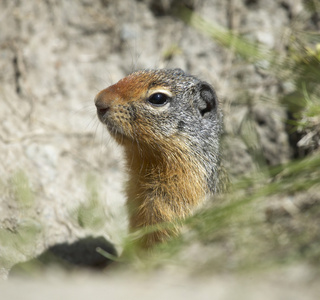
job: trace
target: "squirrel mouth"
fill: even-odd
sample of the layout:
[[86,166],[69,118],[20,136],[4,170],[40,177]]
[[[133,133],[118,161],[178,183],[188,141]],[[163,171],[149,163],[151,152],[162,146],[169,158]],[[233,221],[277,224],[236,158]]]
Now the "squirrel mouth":
[[103,120],[100,119],[103,124],[105,124],[111,136],[120,144],[122,144],[124,140],[130,140],[130,139],[127,135],[122,129],[121,126],[117,126],[107,115],[109,114],[106,114],[103,119]]
[[103,123],[107,123],[108,111],[109,113],[110,107],[101,108],[97,107],[97,113],[99,120]]
[[121,144],[125,139],[129,139],[127,135],[122,130],[121,126],[117,126],[114,122],[112,118],[112,114],[110,110],[110,106],[102,105],[100,105],[98,101],[96,104],[98,117],[101,122],[101,123],[105,124],[109,132],[113,138]]

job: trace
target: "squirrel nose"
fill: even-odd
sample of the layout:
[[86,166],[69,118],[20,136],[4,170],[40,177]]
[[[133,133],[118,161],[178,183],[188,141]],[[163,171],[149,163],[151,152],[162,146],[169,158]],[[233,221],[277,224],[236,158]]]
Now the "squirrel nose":
[[95,99],[95,105],[97,109],[97,113],[100,118],[104,117],[107,112],[109,111],[110,107],[108,103],[105,102],[107,101],[103,101],[103,98],[102,100],[99,94],[98,94]]

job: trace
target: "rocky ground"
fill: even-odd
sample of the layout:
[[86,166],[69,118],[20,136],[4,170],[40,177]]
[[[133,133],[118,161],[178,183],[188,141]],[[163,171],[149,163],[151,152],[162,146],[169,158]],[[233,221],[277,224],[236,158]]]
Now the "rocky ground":
[[[291,146],[285,120],[287,116],[286,110],[278,104],[279,95],[291,92],[290,82],[280,81],[263,70],[264,61],[249,63],[238,58],[236,54],[187,24],[171,13],[177,1],[129,1],[92,0],[70,1],[24,1],[14,0],[0,2],[0,117],[2,121],[0,125],[0,242],[0,269],[4,279],[13,265],[41,255],[49,248],[59,252],[59,246],[77,242],[91,235],[90,243],[109,249],[112,253],[120,252],[127,225],[122,188],[125,177],[122,164],[122,154],[97,119],[93,100],[96,93],[136,69],[178,67],[213,84],[223,105],[225,124],[225,150],[226,164],[232,179],[255,170],[262,165],[273,166],[285,163],[292,159],[295,151]],[[298,29],[308,25],[311,19],[300,0],[248,1],[243,0],[205,1],[185,1],[190,8],[214,24],[233,30],[253,42],[259,42],[266,49],[275,50],[285,56],[292,26]],[[244,299],[260,299],[279,298],[301,299],[301,294],[312,299],[317,291],[307,267],[298,265],[294,270],[279,271],[279,276],[258,274],[256,279],[236,275],[220,276],[189,284],[189,279],[178,278],[176,285],[168,281],[167,275],[157,274],[150,277],[145,298],[158,293],[160,298],[162,288],[170,290],[177,300],[184,295],[192,296],[195,288],[222,299],[238,299],[238,292],[244,287]],[[65,281],[65,275],[58,273],[52,280],[50,273],[40,292],[55,295],[58,288],[65,289],[67,297],[77,292],[85,295],[86,286],[91,286],[100,294],[131,295],[114,290],[128,284],[141,298],[145,290],[145,279],[131,281],[131,275],[123,275],[123,281],[112,275],[108,286],[108,278],[75,274],[69,285]],[[19,299],[15,288],[18,284],[30,291],[30,299],[37,299],[32,291],[38,287],[37,283],[28,284],[25,280],[14,278],[1,286],[7,299]],[[92,264],[106,263],[90,257]],[[283,285],[274,282],[285,276]],[[248,128],[254,133],[248,135]],[[83,258],[85,249],[79,255]],[[258,165],[255,156],[258,152]]]

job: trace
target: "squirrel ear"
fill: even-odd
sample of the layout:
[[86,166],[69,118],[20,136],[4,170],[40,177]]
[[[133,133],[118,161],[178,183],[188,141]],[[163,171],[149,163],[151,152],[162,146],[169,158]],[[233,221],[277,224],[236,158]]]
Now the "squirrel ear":
[[209,118],[216,110],[216,109],[218,102],[216,94],[212,87],[207,83],[205,82],[200,82],[198,86],[199,87],[200,99],[198,104],[198,108],[202,117],[205,118]]

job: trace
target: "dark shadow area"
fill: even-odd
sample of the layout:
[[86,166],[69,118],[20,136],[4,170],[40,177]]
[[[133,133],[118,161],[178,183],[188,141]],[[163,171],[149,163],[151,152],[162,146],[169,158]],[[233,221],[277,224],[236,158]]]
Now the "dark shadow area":
[[114,246],[103,237],[90,237],[92,236],[70,243],[64,243],[53,245],[40,255],[32,260],[15,265],[10,272],[10,276],[15,275],[24,275],[36,274],[45,271],[54,266],[67,271],[71,271],[79,269],[96,270],[102,270],[114,261],[109,259],[97,252],[97,248],[99,248],[113,256],[117,256],[117,252]]

